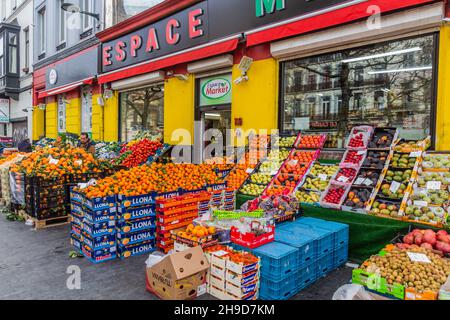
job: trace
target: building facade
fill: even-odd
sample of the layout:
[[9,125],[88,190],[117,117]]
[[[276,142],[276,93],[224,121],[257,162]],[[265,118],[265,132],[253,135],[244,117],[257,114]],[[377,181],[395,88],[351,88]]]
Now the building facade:
[[129,140],[137,131],[146,130],[164,134],[165,143],[180,144],[180,129],[190,133],[190,138],[182,143],[203,145],[202,129],[213,128],[223,131],[233,128],[237,137],[250,130],[279,130],[285,133],[296,131],[326,132],[330,135],[328,148],[341,148],[350,127],[355,124],[362,123],[400,128],[400,136],[405,139],[419,139],[431,135],[435,149],[450,150],[450,119],[446,114],[450,105],[450,63],[448,59],[450,48],[450,28],[448,20],[448,1],[418,0],[390,1],[386,0],[301,2],[295,1],[230,0],[226,1],[167,0],[97,34],[100,41],[99,71],[95,81],[101,86],[102,116],[94,135],[106,141]]
[[32,96],[33,62],[33,0],[3,0],[0,5],[0,106],[0,136],[11,137],[15,145],[27,138],[31,138],[32,132],[32,113],[33,107]]

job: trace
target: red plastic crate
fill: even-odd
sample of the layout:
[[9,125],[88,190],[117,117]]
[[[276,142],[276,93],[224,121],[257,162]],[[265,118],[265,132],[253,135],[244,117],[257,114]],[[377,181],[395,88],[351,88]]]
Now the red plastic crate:
[[254,249],[266,244],[274,241],[275,233],[275,227],[271,226],[272,231],[260,236],[256,236],[252,233],[248,233],[244,234],[240,233],[236,227],[231,227],[231,241],[236,244],[252,249]]

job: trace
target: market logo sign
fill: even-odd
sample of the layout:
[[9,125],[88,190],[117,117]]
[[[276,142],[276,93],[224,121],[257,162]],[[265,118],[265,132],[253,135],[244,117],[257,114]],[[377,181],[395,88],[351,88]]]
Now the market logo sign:
[[204,79],[201,80],[201,91],[200,106],[207,106],[223,104],[231,104],[231,75],[226,75],[228,76],[223,76]]
[[258,17],[262,17],[267,13],[271,14],[275,12],[275,10],[280,11],[285,9],[286,5],[285,0],[255,0],[256,2],[256,16]]
[[8,99],[0,99],[0,123],[9,123],[10,121],[10,100]]
[[51,69],[49,73],[49,82],[51,85],[55,85],[57,82],[58,78],[58,74],[56,70],[55,69]]

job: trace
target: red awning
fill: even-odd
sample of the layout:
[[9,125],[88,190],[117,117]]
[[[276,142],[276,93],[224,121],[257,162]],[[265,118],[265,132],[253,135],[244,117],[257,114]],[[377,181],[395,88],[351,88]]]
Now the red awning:
[[230,39],[230,38],[214,43],[185,50],[175,54],[148,61],[140,64],[108,73],[98,76],[98,83],[102,84],[115,81],[158,70],[184,63],[202,59],[217,55],[223,54],[232,51],[236,49],[240,38],[237,36]]
[[371,16],[374,12],[368,10],[370,5],[380,9],[379,13],[383,13],[393,11],[409,7],[435,2],[435,0],[377,0],[359,1],[355,0],[344,4],[340,8],[327,11],[327,9],[315,13],[289,20],[283,23],[276,24],[257,30],[251,31],[247,33],[247,46],[252,46],[306,33],[362,19]]
[[45,91],[38,92],[38,99],[40,99],[51,96],[68,92],[73,90],[83,85],[92,85],[94,80],[94,77],[80,81],[57,88],[52,89]]

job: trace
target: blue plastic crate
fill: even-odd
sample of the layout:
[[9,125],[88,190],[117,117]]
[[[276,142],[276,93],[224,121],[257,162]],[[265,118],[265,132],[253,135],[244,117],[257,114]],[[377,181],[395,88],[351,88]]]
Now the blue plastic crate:
[[273,280],[281,280],[286,276],[295,272],[298,268],[298,262],[297,260],[298,256],[297,249],[288,245],[277,242],[273,242],[253,250],[252,253],[261,258],[261,275]]
[[298,273],[296,272],[289,275],[278,281],[274,281],[270,279],[265,277],[261,277],[260,282],[260,297],[266,300],[286,300],[297,294],[298,290],[297,285]]
[[337,269],[348,261],[348,243],[341,246],[341,247],[334,251],[333,256],[333,269]]
[[298,254],[298,269],[316,260],[317,254],[317,242],[314,237],[308,235],[300,234],[295,234],[291,232],[283,230],[276,230],[275,235],[275,241],[289,245],[293,247],[297,248]]
[[315,282],[317,279],[317,263],[318,262],[314,261],[313,262],[299,269],[297,273],[297,287],[299,291],[303,290],[304,289]]
[[317,272],[316,274],[318,279],[326,275],[333,270],[334,270],[333,266],[334,260],[334,255],[332,254],[328,254],[318,259],[316,264],[317,268],[316,267]]
[[330,231],[324,229],[300,224],[296,222],[292,222],[294,223],[287,224],[280,227],[279,229],[290,232],[296,235],[306,235],[311,237],[315,239],[316,243],[317,253],[318,258],[328,255],[333,252],[334,248],[334,233]]
[[345,224],[313,218],[302,218],[297,221],[297,223],[314,227],[317,227],[334,232],[335,234],[335,243],[334,248],[338,248],[345,244],[349,242],[349,226]]

